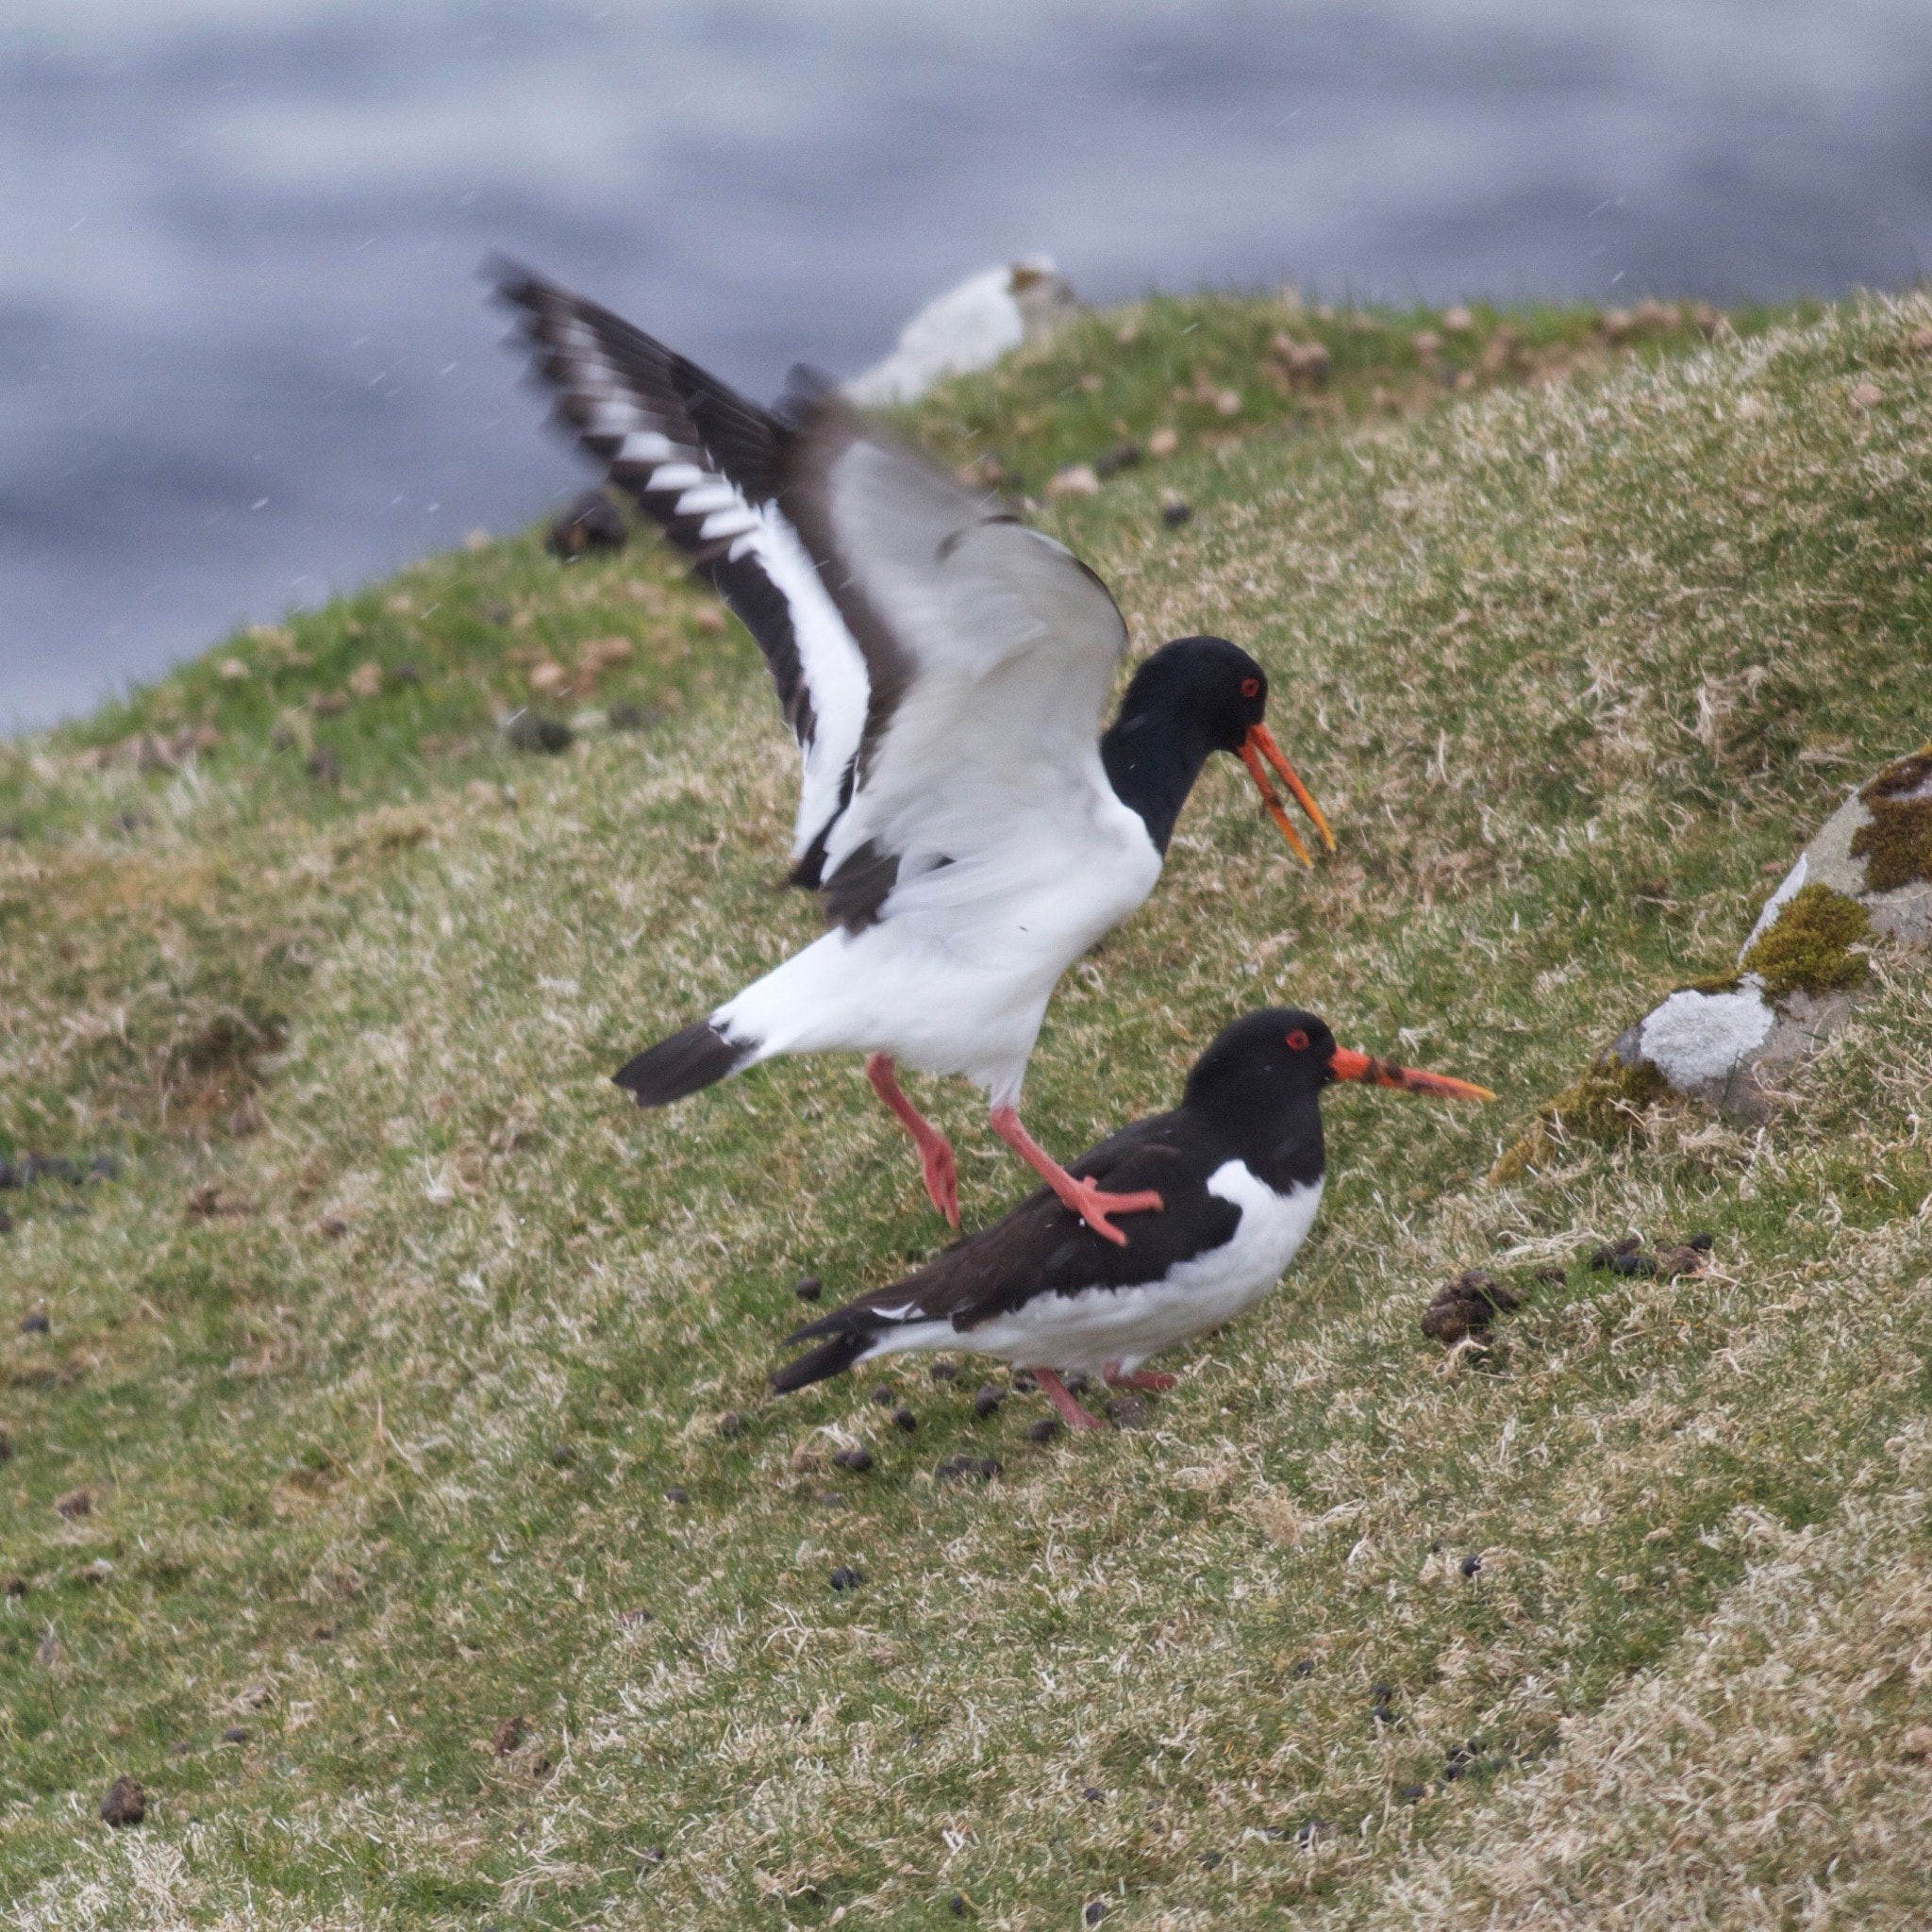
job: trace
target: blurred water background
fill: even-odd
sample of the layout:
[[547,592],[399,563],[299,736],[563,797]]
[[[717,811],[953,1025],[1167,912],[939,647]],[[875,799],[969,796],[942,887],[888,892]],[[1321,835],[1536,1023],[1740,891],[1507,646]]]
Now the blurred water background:
[[485,251],[501,247],[596,295],[759,395],[797,358],[849,375],[883,355],[913,308],[974,268],[1043,250],[1091,301],[1199,285],[1297,283],[1331,297],[1775,295],[1914,280],[1932,255],[1932,6],[1914,0],[1380,0],[1272,6],[1069,0],[723,0],[703,7],[616,6],[598,0],[5,0],[0,6],[0,727],[52,721],[217,639],[484,527],[511,529],[580,483],[579,470],[546,438],[473,277]]

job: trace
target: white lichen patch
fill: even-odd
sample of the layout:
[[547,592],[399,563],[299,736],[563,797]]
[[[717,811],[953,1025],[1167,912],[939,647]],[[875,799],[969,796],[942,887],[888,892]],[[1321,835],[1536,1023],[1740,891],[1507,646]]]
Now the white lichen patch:
[[1740,1065],[1770,1035],[1775,1015],[1762,994],[1763,982],[1755,974],[1746,974],[1738,991],[1710,993],[1686,990],[1673,993],[1641,1023],[1638,1035],[1641,1057],[1651,1061],[1677,1091],[1690,1092],[1727,1084]]

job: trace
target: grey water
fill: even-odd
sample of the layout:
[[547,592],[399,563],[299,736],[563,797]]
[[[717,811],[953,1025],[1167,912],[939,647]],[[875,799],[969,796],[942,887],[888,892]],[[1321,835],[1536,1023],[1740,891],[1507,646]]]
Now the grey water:
[[268,621],[481,528],[515,528],[580,483],[580,470],[546,435],[474,276],[486,251],[512,253],[608,303],[756,394],[773,394],[794,359],[849,375],[878,358],[922,301],[987,263],[1046,251],[1094,302],[1162,288],[1279,282],[1376,298],[1767,296],[1910,282],[1932,257],[1932,8],[1922,0],[1335,0],[1276,5],[1060,0],[727,0],[680,7],[550,0],[0,0],[0,728],[45,724],[163,670],[243,621]]

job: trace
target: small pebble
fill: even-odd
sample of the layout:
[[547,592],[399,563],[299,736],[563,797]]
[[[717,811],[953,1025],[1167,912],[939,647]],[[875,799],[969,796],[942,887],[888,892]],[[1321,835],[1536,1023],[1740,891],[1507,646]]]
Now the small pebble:
[[36,1334],[42,1334],[50,1332],[51,1323],[44,1311],[34,1310],[22,1319],[20,1325],[22,1333]]
[[1089,1787],[1082,1790],[1081,1796],[1086,1802],[1101,1802],[1104,1798],[1104,1793],[1096,1788]]
[[1147,1421],[1147,1410],[1144,1402],[1135,1394],[1116,1397],[1109,1410],[1109,1417],[1116,1430],[1131,1431],[1144,1428]]
[[99,1807],[99,1815],[104,1822],[116,1828],[142,1824],[145,1814],[144,1791],[140,1783],[130,1776],[121,1775],[114,1780]]
[[1419,1784],[1408,1784],[1401,1787],[1398,1794],[1402,1802],[1412,1804],[1418,1802],[1426,1795],[1426,1788]]
[[1714,1247],[1714,1236],[1707,1231],[1690,1234],[1685,1244],[1694,1249],[1704,1252],[1710,1252]]
[[947,1360],[940,1359],[932,1362],[929,1367],[929,1377],[936,1383],[945,1383],[955,1380],[958,1373],[958,1365]]
[[895,1405],[898,1399],[895,1390],[889,1385],[882,1385],[875,1386],[870,1395],[871,1401],[879,1406],[891,1407]]
[[1294,1675],[1300,1678],[1307,1678],[1313,1674],[1315,1668],[1315,1661],[1307,1657],[1298,1660],[1293,1667]]
[[675,1505],[683,1505],[689,1502],[688,1491],[682,1487],[673,1487],[664,1491],[665,1502]]
[[1084,1922],[1089,1926],[1098,1925],[1106,1918],[1108,1909],[1106,1901],[1095,1899],[1087,1905],[1084,1914]]
[[874,1459],[870,1452],[862,1447],[856,1446],[836,1452],[832,1459],[836,1465],[856,1473],[862,1473],[872,1468]]
[[1161,509],[1161,520],[1168,528],[1178,528],[1190,521],[1193,512],[1191,506],[1184,501],[1175,499],[1163,503]]
[[865,1581],[863,1573],[853,1567],[840,1566],[832,1571],[829,1579],[831,1588],[836,1591],[843,1591],[856,1588]]
[[1052,1441],[1060,1433],[1062,1425],[1056,1416],[1047,1416],[1038,1420],[1029,1426],[1026,1433],[1029,1440],[1036,1442],[1042,1443]]
[[1006,1398],[1006,1391],[990,1383],[981,1386],[974,1395],[974,1407],[976,1416],[983,1418],[995,1412]]
[[912,1410],[902,1407],[894,1410],[892,1421],[895,1426],[907,1433],[915,1432],[918,1426],[918,1419]]
[[795,1285],[793,1292],[800,1301],[812,1302],[819,1300],[823,1291],[823,1284],[818,1278],[808,1275],[800,1278]]
[[1479,1554],[1472,1553],[1462,1558],[1459,1565],[1461,1574],[1466,1578],[1472,1578],[1482,1570],[1482,1561]]
[[566,1443],[559,1443],[554,1447],[550,1453],[550,1459],[557,1467],[567,1467],[577,1461],[577,1453],[575,1448]]
[[251,1734],[245,1726],[235,1725],[226,1728],[222,1735],[225,1743],[240,1745],[247,1743]]
[[1222,1861],[1223,1855],[1217,1852],[1210,1851],[1201,1855],[1199,1861],[1204,1868],[1211,1870],[1217,1867]]

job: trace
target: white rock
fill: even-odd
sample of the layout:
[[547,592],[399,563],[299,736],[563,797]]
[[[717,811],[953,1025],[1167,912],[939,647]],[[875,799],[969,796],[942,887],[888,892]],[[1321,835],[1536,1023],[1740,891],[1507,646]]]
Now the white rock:
[[1684,1093],[1728,1082],[1736,1067],[1770,1034],[1775,1015],[1763,996],[1763,982],[1755,974],[1745,974],[1739,991],[1708,993],[1687,990],[1672,993],[1641,1024],[1638,1044],[1641,1058],[1652,1061],[1673,1088]]
[[1049,257],[1037,257],[975,274],[926,305],[905,325],[893,354],[843,386],[851,400],[869,406],[914,401],[947,376],[989,367],[1007,352],[1045,332],[1078,310],[1078,300]]

